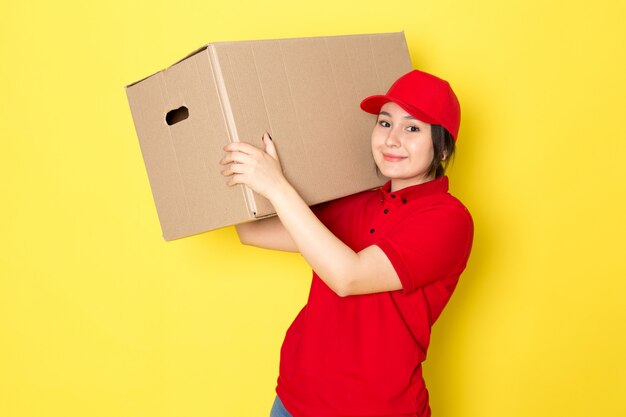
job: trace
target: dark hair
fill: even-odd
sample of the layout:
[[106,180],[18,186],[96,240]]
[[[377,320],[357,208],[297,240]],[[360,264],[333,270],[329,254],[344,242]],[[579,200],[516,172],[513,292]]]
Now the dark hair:
[[[434,153],[429,172],[430,176],[434,174],[436,179],[444,175],[451,159],[454,155],[455,147],[455,143],[454,139],[447,129],[440,125],[432,124],[431,127],[431,134]],[[442,160],[445,154],[445,160]]]

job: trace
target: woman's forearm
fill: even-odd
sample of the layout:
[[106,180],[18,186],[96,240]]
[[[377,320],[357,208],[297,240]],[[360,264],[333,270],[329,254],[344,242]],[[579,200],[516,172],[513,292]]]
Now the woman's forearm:
[[267,249],[277,250],[291,252],[297,252],[298,250],[290,235],[276,215],[272,217],[253,221],[241,224],[235,226],[239,239],[242,244],[254,246]]
[[329,230],[324,225],[315,215],[293,187],[285,180],[280,183],[269,197],[283,225],[290,235],[299,251],[324,282],[336,293],[341,296],[347,295],[351,284],[351,280],[356,278],[354,274],[358,273],[359,255],[346,245]]
[[353,282],[368,274],[367,269],[371,269],[371,265],[361,261],[360,256],[347,246],[322,224],[304,201],[283,175],[276,148],[267,131],[263,137],[265,151],[245,142],[234,142],[227,144],[224,148],[228,155],[219,162],[228,167],[221,173],[230,178],[226,185],[244,184],[270,200],[286,233],[291,239],[294,245],[320,277],[334,292],[341,296],[350,294]]

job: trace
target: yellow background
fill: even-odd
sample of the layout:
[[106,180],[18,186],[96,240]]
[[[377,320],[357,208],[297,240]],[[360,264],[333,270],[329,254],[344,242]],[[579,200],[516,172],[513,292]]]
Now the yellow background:
[[462,102],[463,116],[456,162],[450,172],[452,192],[468,206],[474,216],[476,231],[473,254],[455,294],[434,330],[425,373],[435,417],[626,416],[626,244],[625,127],[626,105],[626,3],[622,1],[461,0],[268,2],[216,1],[1,1],[0,12],[0,246],[0,416],[152,416],[267,416],[274,395],[279,349],[286,329],[306,299],[311,272],[300,256],[241,246],[232,227],[169,243],[163,240],[123,86],[170,65],[194,49],[212,41],[405,31],[414,66],[450,80]]

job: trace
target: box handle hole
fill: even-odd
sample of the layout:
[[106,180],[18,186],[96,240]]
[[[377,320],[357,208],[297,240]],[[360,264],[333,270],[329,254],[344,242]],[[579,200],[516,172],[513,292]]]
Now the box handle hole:
[[189,112],[187,107],[183,106],[182,107],[169,111],[166,115],[166,123],[171,126],[172,125],[182,121],[189,117]]

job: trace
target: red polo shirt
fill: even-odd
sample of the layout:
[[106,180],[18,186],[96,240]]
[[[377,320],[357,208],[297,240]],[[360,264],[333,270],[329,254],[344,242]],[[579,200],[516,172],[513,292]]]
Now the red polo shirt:
[[473,238],[473,222],[467,209],[454,197],[448,193],[448,177],[440,178],[390,193],[390,181],[379,189],[359,193],[313,207],[314,214],[341,240],[357,252],[371,245],[377,245],[384,251],[396,270],[403,286],[403,290],[345,297],[338,297],[314,272],[308,301],[288,330],[281,351],[280,373],[276,390],[286,409],[295,417],[348,417],[365,416],[430,417],[428,394],[422,376],[421,364],[426,356],[431,327],[448,301],[467,262]]

